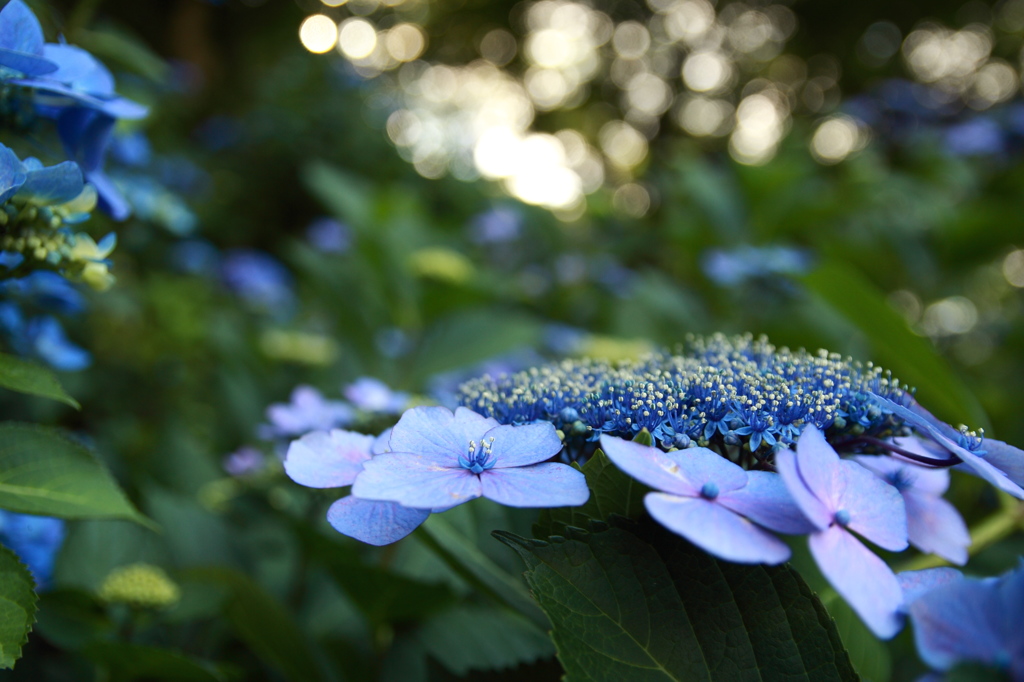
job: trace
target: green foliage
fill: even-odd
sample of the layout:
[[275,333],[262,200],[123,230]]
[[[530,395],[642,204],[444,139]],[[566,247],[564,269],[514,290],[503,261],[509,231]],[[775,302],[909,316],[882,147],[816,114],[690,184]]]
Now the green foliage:
[[494,535],[518,552],[527,565],[526,578],[533,593],[551,620],[558,656],[567,673],[566,680],[717,680],[857,680],[831,619],[798,574],[787,567],[744,566],[721,562],[657,526],[609,527],[600,524],[590,532],[569,528],[565,537],[552,537],[550,542],[530,540],[500,531]]
[[66,393],[54,374],[40,365],[6,354],[0,353],[0,387],[27,394],[50,398],[80,409],[79,403]]
[[453,674],[462,676],[473,670],[501,670],[553,656],[556,650],[546,633],[524,617],[508,611],[466,606],[445,611],[425,621],[417,632],[417,638],[427,652]]
[[140,679],[171,682],[222,682],[228,678],[222,674],[209,664],[167,649],[125,642],[103,642],[97,641],[84,648],[83,654],[108,671],[110,682],[129,682]]
[[128,500],[106,468],[84,447],[68,439],[57,430],[40,426],[2,422],[0,426],[0,508],[26,513],[54,516],[70,519],[103,518],[131,520],[144,525],[153,525]]
[[0,546],[0,668],[13,668],[21,653],[36,617],[37,599],[34,589],[35,584],[31,575],[15,554],[5,547]]

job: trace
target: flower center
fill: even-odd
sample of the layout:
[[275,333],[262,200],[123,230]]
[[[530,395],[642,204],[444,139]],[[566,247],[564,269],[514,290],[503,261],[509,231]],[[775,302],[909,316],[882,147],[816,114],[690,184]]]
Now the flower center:
[[848,525],[851,521],[851,517],[850,512],[844,509],[840,509],[835,513],[834,518],[835,522],[844,527]]
[[471,440],[468,447],[467,453],[460,455],[458,462],[461,467],[475,474],[479,474],[493,467],[496,463],[496,459],[492,454],[492,449],[494,437],[482,439],[479,444],[475,441]]
[[708,482],[703,485],[701,489],[701,496],[706,499],[713,500],[719,495],[719,488],[714,482]]

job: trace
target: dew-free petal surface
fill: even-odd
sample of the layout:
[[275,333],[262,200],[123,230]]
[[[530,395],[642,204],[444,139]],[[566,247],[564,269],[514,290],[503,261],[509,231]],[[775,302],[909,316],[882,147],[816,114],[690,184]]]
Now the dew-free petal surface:
[[284,463],[285,472],[295,483],[316,488],[330,488],[351,485],[362,470],[364,462],[370,459],[374,436],[339,430],[332,431],[314,431],[290,443]]
[[946,671],[960,661],[973,661],[993,664],[1006,652],[1003,644],[998,599],[995,582],[965,579],[934,588],[911,603],[908,610],[913,623],[915,640],[920,658],[931,667]]
[[953,505],[942,498],[910,489],[902,492],[907,512],[907,526],[909,542],[922,551],[938,555],[957,565],[966,564],[971,539],[969,531],[962,517]]
[[563,445],[552,423],[545,422],[519,426],[504,425],[489,430],[483,437],[488,440],[493,436],[492,455],[495,459],[494,468],[499,469],[525,466],[545,461],[556,455],[561,450]]
[[777,472],[794,502],[811,524],[821,530],[827,529],[832,520],[832,513],[809,489],[801,476],[797,467],[796,452],[787,449],[778,451],[775,456],[775,461]]
[[444,467],[427,458],[406,453],[393,452],[375,456],[364,464],[364,471],[355,479],[351,494],[365,499],[384,500],[397,502],[405,506],[427,509],[453,506],[480,496],[481,488],[479,477],[465,469]]
[[836,504],[845,484],[845,480],[837,466],[841,459],[825,439],[823,434],[812,425],[808,425],[797,439],[796,456],[797,469],[808,490],[833,512],[837,509]]
[[856,462],[847,460],[840,462],[840,470],[845,480],[844,489],[838,500],[838,507],[850,513],[849,528],[883,548],[899,552],[908,546],[907,529],[907,518],[904,501],[898,490]]
[[720,504],[771,530],[791,534],[805,534],[814,531],[815,527],[796,504],[779,474],[761,471],[747,471],[747,484],[742,488],[721,494],[716,501]]
[[461,407],[455,415],[444,406],[415,407],[406,411],[392,429],[389,444],[390,450],[395,453],[410,453],[430,459],[439,464],[457,468],[459,456],[466,453],[471,439],[479,443],[485,433],[498,424],[492,419],[487,419]]
[[549,462],[530,466],[506,469],[493,468],[480,474],[480,480],[483,496],[507,506],[520,507],[546,507],[579,506],[586,502],[590,494],[585,477],[581,472],[567,465]]
[[379,546],[393,543],[407,536],[430,516],[430,510],[408,508],[392,502],[384,502],[361,499],[350,495],[342,498],[333,503],[326,514],[329,522],[338,532],[368,544]]

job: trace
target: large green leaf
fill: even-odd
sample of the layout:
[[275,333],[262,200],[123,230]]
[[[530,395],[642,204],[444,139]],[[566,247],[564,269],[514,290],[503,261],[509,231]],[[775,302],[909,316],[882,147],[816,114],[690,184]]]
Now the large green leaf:
[[47,369],[34,363],[6,354],[0,353],[0,386],[18,392],[54,399],[79,409],[80,404],[65,392],[55,375]]
[[950,420],[970,421],[974,426],[989,427],[987,416],[974,395],[955,374],[927,340],[912,333],[904,319],[887,304],[881,291],[859,272],[843,264],[832,262],[823,264],[803,278],[805,285],[857,328],[870,340],[874,353],[873,360],[892,371],[899,379],[918,389],[918,397],[927,408]]
[[30,573],[13,552],[5,547],[0,546],[0,668],[13,668],[16,660],[21,657],[21,652],[35,619],[37,597],[34,590],[34,581]]
[[238,638],[244,642],[259,659],[282,673],[285,679],[312,682],[324,679],[320,669],[315,662],[306,638],[288,611],[264,589],[249,577],[235,570],[224,568],[197,568],[184,571],[181,575],[183,580],[220,586],[228,590],[229,595],[224,606],[224,614]]
[[526,580],[553,625],[552,635],[568,680],[692,681],[720,682],[774,680],[857,680],[828,613],[795,571],[787,567],[746,566],[720,562],[653,523],[621,525],[593,524],[591,533],[568,527],[564,537],[553,537],[551,542],[527,539],[499,531],[494,535],[518,552],[527,564]]
[[84,447],[68,439],[57,430],[40,426],[7,422],[0,424],[0,508],[25,513],[55,516],[70,519],[103,518],[120,518],[148,525],[154,525],[133,507],[106,468]]
[[417,637],[431,655],[453,674],[463,676],[471,670],[501,670],[553,656],[556,650],[545,632],[523,617],[509,611],[470,606],[466,606],[445,611],[424,622],[417,632]]
[[221,682],[227,678],[210,664],[171,650],[126,642],[110,642],[96,641],[85,647],[83,653],[106,670],[109,679],[115,682],[129,682],[142,679],[155,681],[182,682]]

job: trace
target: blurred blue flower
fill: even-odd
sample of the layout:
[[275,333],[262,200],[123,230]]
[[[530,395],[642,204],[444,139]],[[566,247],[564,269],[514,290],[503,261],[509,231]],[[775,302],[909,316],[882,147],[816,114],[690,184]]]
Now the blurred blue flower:
[[79,371],[91,365],[91,355],[68,339],[59,321],[51,316],[42,316],[26,319],[18,305],[12,302],[0,302],[0,330],[6,338],[11,349],[19,355],[40,360],[54,368],[63,371]]
[[558,454],[563,446],[553,426],[545,423],[522,426],[504,426],[464,408],[452,412],[445,407],[418,407],[407,411],[393,428],[389,442],[390,451],[366,461],[352,488],[352,494],[358,498],[387,501],[419,509],[446,509],[481,496],[509,506],[522,507],[552,507],[581,505],[589,498],[589,491],[583,474],[570,466],[546,461]]
[[224,457],[222,462],[222,466],[226,473],[232,476],[243,476],[255,473],[263,469],[266,465],[266,457],[259,449],[249,446],[245,446]]
[[378,379],[370,377],[361,377],[344,387],[343,394],[355,407],[364,411],[387,414],[397,414],[403,411],[411,399],[409,394],[395,391]]
[[37,18],[22,0],[11,0],[0,12],[0,66],[26,76],[39,76],[48,74],[57,70],[58,64],[44,58],[44,38],[41,26]]
[[352,239],[351,231],[347,226],[332,218],[325,216],[316,219],[309,224],[306,229],[306,237],[310,244],[321,251],[329,253],[343,253],[350,248]]
[[733,287],[754,279],[773,277],[780,275],[798,275],[808,271],[812,262],[809,252],[793,247],[781,245],[758,247],[746,245],[728,249],[711,249],[705,252],[702,262],[702,268],[709,279],[722,286]]
[[0,509],[0,542],[16,553],[29,569],[37,583],[36,590],[41,591],[49,587],[57,554],[62,544],[65,533],[65,524],[63,520],[49,517],[21,514]]
[[985,156],[998,154],[1005,150],[1005,135],[999,124],[994,120],[985,116],[976,116],[965,121],[952,125],[945,130],[944,135],[946,148],[954,155],[965,156]]
[[511,206],[498,206],[477,215],[470,221],[470,239],[480,245],[492,244],[502,244],[516,240],[522,235],[523,217],[521,211]]
[[602,451],[621,469],[635,479],[661,492],[649,492],[644,499],[647,510],[659,523],[715,556],[732,562],[777,564],[787,560],[791,553],[789,547],[764,528],[784,533],[801,534],[814,530],[794,502],[778,474],[761,471],[747,471],[708,449],[696,448],[666,452],[639,443],[605,435],[601,437]]
[[903,498],[907,515],[907,528],[909,542],[922,551],[935,554],[959,565],[966,563],[971,540],[968,528],[956,508],[941,496],[949,487],[949,472],[945,469],[928,468],[899,460],[895,457],[879,456],[858,456],[853,459],[898,490]]
[[150,142],[143,131],[136,131],[126,134],[115,134],[110,145],[111,158],[120,164],[134,168],[142,168],[149,164],[153,154]]
[[963,662],[979,663],[1003,670],[1014,680],[1024,680],[1024,630],[1021,626],[1021,615],[1024,611],[1024,562],[1016,569],[998,578],[980,579],[950,579],[925,591],[909,602],[908,611],[914,627],[914,636],[919,656],[933,669],[946,671]]
[[[348,431],[314,431],[291,443],[284,464],[287,475],[301,485],[314,488],[334,488],[352,485],[372,456],[386,452],[390,431],[386,431],[377,438]],[[366,500],[350,495],[334,502],[328,510],[327,519],[337,531],[366,543],[379,546],[393,543],[405,537],[428,518],[431,510],[408,508],[394,502]]]
[[901,551],[908,546],[906,508],[899,492],[856,462],[841,460],[818,429],[808,425],[797,440],[796,452],[784,449],[776,453],[776,464],[779,474],[796,503],[816,529],[809,536],[809,548],[822,572],[839,594],[847,601],[876,636],[885,639],[893,637],[902,627],[900,611],[903,600],[902,590],[891,569],[854,536],[853,531],[889,551]]
[[0,281],[0,293],[10,299],[16,299],[23,303],[46,311],[64,315],[73,315],[83,312],[85,308],[85,298],[76,287],[59,274],[49,271],[34,271],[25,277]]
[[276,403],[269,406],[265,412],[269,423],[260,427],[259,435],[266,439],[297,437],[315,430],[327,430],[349,424],[354,417],[353,408],[344,402],[326,400],[318,390],[310,386],[300,385],[292,391],[290,403]]
[[253,249],[230,249],[225,251],[221,265],[222,280],[229,289],[244,301],[252,306],[268,312],[285,312],[294,304],[294,295],[292,289],[292,276],[282,264],[270,255]]
[[459,404],[459,389],[462,384],[475,377],[488,376],[506,376],[543,363],[543,358],[532,349],[524,348],[485,361],[466,368],[457,369],[432,376],[428,382],[428,393],[439,404],[454,410]]
[[8,270],[13,270],[22,264],[25,260],[23,255],[15,251],[0,251],[0,266],[1,266]]

